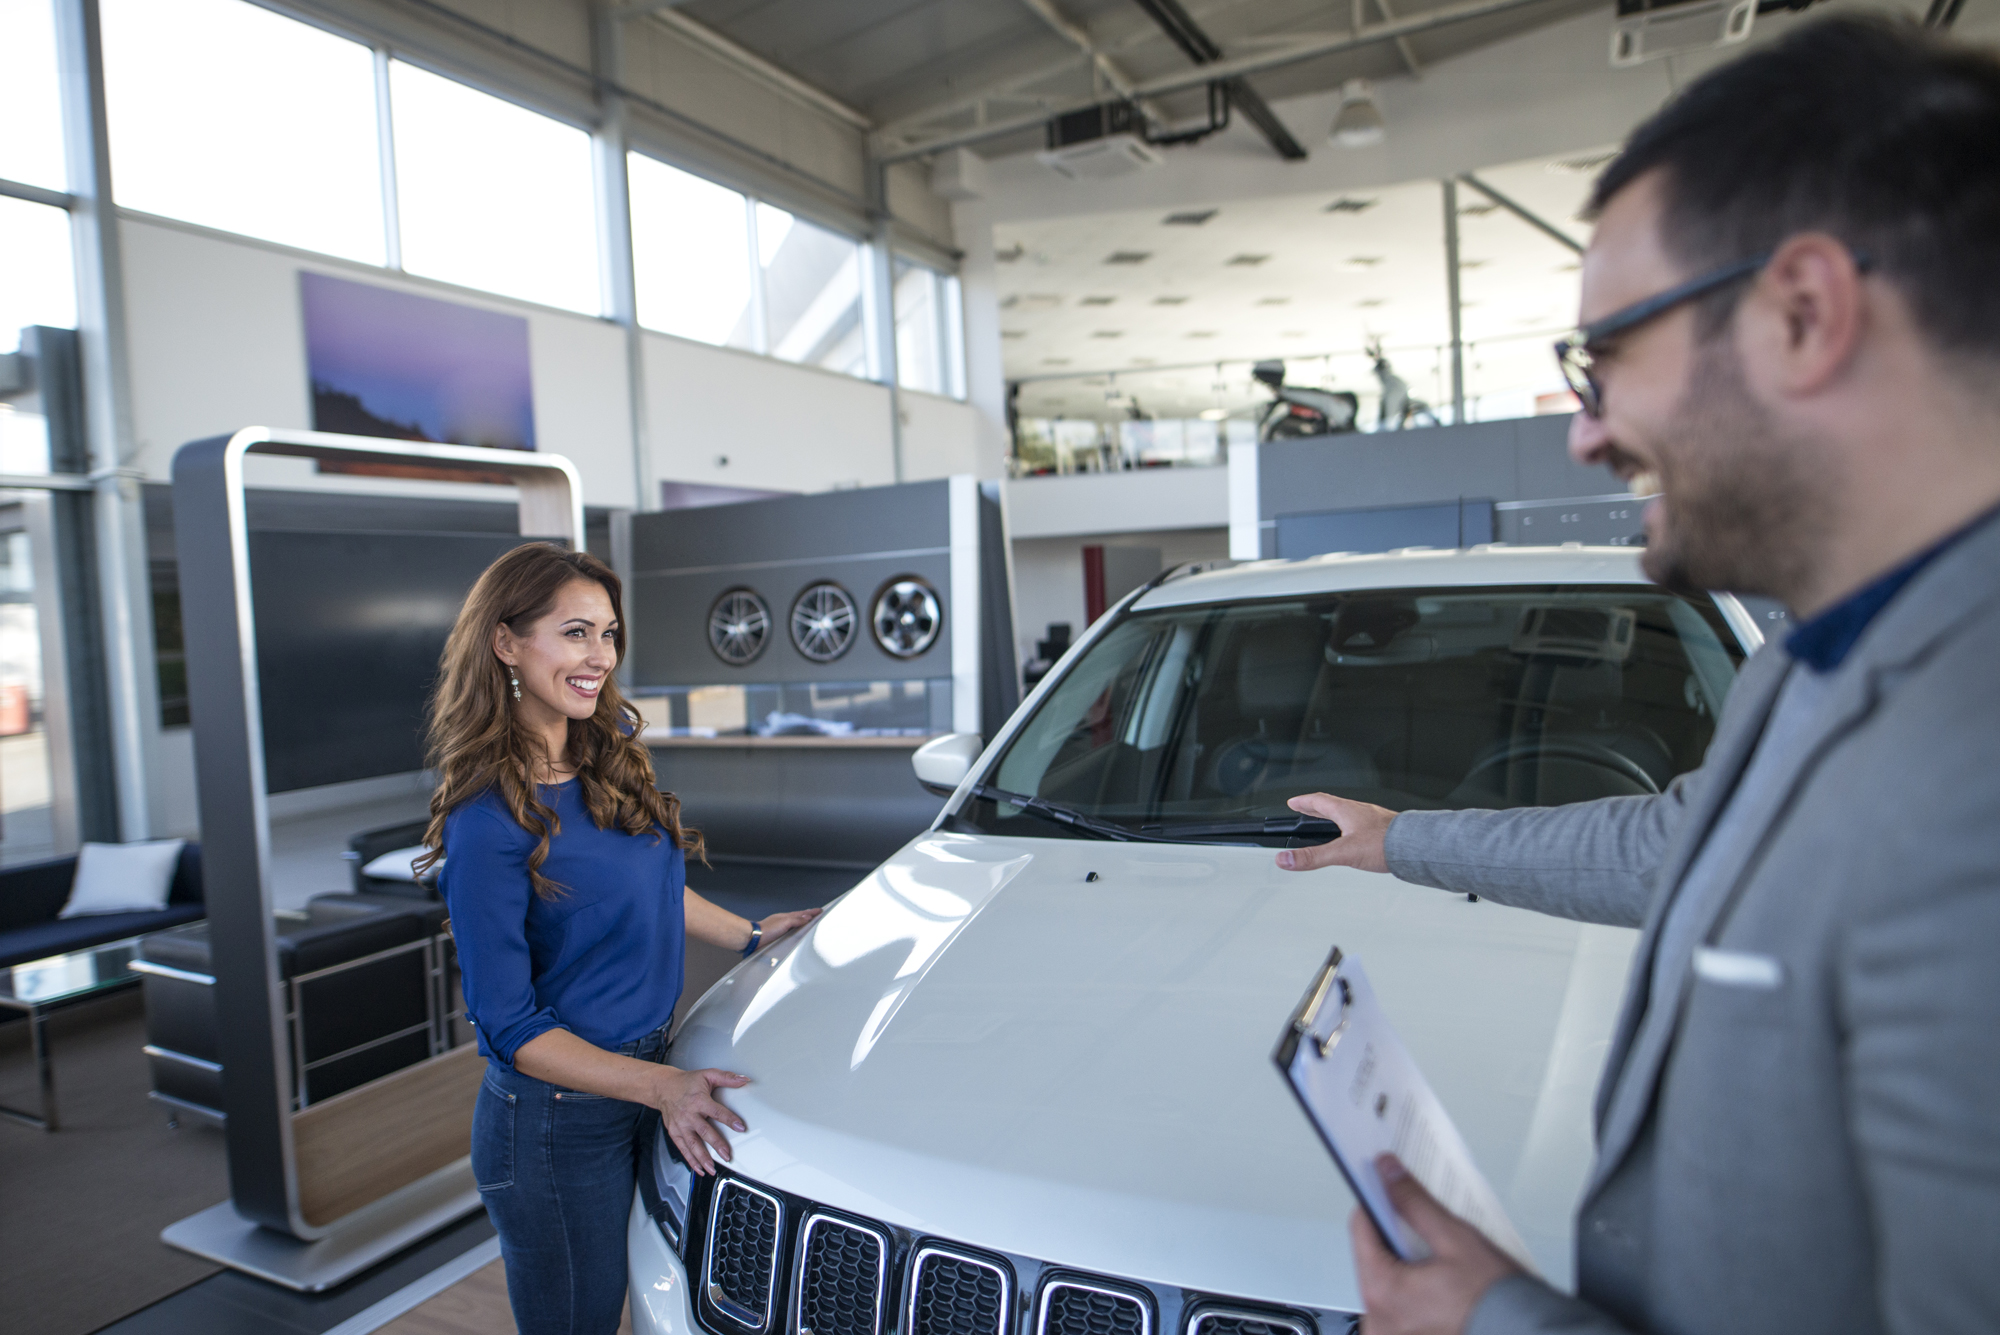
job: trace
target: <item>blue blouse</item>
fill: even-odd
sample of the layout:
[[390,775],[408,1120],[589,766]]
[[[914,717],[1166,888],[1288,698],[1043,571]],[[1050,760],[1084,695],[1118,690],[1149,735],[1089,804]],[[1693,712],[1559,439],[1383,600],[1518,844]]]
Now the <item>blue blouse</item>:
[[669,1022],[679,997],[684,976],[684,854],[662,830],[657,837],[598,829],[582,799],[580,784],[573,780],[539,790],[560,821],[541,873],[567,890],[553,901],[534,895],[526,863],[538,840],[515,821],[496,790],[454,809],[446,818],[440,888],[450,913],[468,1012],[476,1027],[480,1053],[511,1066],[519,1046],[547,1031],[563,1027],[600,1048],[614,1049]]

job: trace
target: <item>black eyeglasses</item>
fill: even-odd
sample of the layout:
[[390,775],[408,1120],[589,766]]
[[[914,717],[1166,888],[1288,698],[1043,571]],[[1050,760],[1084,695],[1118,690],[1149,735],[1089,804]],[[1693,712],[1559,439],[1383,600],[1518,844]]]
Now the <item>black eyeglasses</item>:
[[[1604,393],[1593,374],[1595,349],[1600,349],[1606,339],[1637,327],[1684,303],[1759,272],[1776,252],[1772,250],[1710,271],[1576,329],[1553,345],[1563,376],[1588,416],[1597,417],[1601,411]],[[1871,262],[1865,251],[1851,251],[1857,271],[1867,272]]]

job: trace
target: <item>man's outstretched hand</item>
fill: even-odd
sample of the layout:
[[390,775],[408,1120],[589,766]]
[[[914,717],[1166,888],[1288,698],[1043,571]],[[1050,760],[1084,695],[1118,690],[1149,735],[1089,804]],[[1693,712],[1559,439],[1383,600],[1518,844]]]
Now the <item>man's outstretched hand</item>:
[[1289,799],[1288,806],[1302,814],[1330,820],[1340,828],[1341,836],[1327,843],[1278,852],[1277,865],[1283,869],[1304,871],[1330,866],[1345,866],[1376,872],[1389,871],[1384,850],[1385,835],[1396,813],[1388,809],[1319,792]]
[[1480,1232],[1441,1206],[1393,1156],[1385,1155],[1375,1162],[1397,1213],[1424,1239],[1434,1254],[1430,1260],[1413,1263],[1401,1261],[1389,1250],[1364,1210],[1358,1207],[1350,1217],[1350,1230],[1364,1307],[1361,1335],[1460,1335],[1484,1292],[1495,1282],[1518,1271],[1518,1266],[1489,1242]]

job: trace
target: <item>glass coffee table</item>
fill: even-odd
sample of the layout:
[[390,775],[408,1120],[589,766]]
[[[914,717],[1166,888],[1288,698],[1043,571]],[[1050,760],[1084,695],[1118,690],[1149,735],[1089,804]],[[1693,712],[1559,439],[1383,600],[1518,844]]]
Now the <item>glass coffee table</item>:
[[49,1014],[138,984],[141,978],[127,967],[135,957],[140,938],[134,937],[71,953],[22,963],[0,970],[0,1009],[24,1012],[28,1018],[40,1092],[40,1115],[0,1105],[0,1115],[53,1132],[59,1127],[47,1022]]

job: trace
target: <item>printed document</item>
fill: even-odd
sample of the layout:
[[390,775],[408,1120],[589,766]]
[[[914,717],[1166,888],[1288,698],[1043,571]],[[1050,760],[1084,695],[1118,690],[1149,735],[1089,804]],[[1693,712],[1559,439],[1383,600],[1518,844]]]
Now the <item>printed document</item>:
[[1438,1202],[1482,1232],[1496,1247],[1532,1273],[1536,1269],[1526,1247],[1460,1135],[1382,1011],[1360,963],[1333,950],[1273,1055],[1353,1190],[1393,1251],[1405,1261],[1427,1260],[1432,1253],[1417,1232],[1395,1212],[1374,1163],[1379,1155],[1393,1152]]

